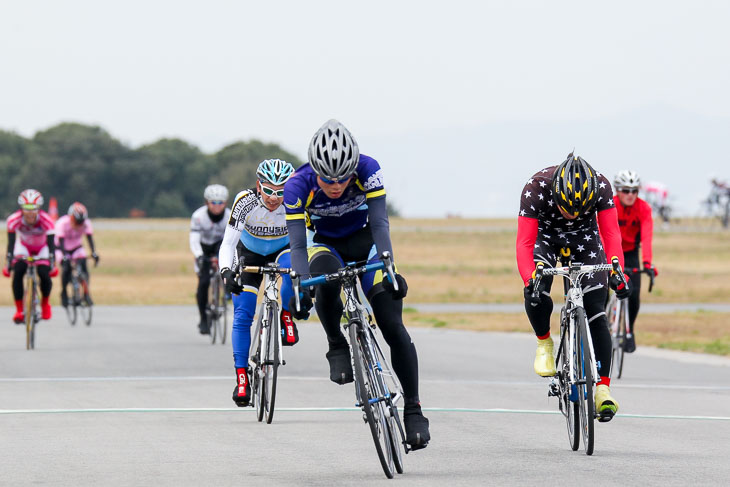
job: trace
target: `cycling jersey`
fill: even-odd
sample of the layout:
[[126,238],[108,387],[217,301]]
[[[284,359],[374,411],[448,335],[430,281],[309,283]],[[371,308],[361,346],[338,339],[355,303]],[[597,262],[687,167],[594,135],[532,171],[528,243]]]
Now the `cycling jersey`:
[[390,240],[389,226],[385,204],[385,193],[382,171],[378,162],[371,157],[361,154],[354,176],[341,196],[335,199],[330,199],[318,185],[316,174],[309,164],[302,165],[285,185],[284,198],[284,205],[286,209],[286,219],[290,226],[292,245],[292,265],[297,272],[304,276],[309,275],[309,271],[306,252],[306,239],[303,225],[298,226],[296,222],[306,222],[307,226],[315,232],[314,241],[318,240],[318,236],[330,239],[342,239],[347,238],[369,225],[378,255],[385,251],[393,252]]
[[[607,262],[606,254],[610,257],[616,255],[623,266],[623,259],[611,185],[602,173],[597,173],[599,191],[596,205],[590,212],[571,220],[564,218],[555,205],[551,185],[553,175],[557,166],[552,166],[539,171],[528,180],[522,191],[519,218],[517,249],[517,257],[520,274],[526,283],[534,269],[534,262],[540,261],[553,265],[558,260],[560,248],[569,248],[575,261],[587,264],[595,264]],[[583,284],[588,284],[592,279],[585,279]]]
[[[15,233],[17,237],[14,248],[18,249],[18,245],[22,245],[33,255],[37,254],[48,244],[47,235],[54,235],[54,223],[50,216],[45,211],[40,210],[35,224],[29,226],[23,219],[22,211],[18,210],[9,216],[7,220],[7,229],[8,233]],[[17,251],[15,255],[19,255]]]
[[622,237],[622,248],[625,253],[638,249],[641,243],[643,262],[652,263],[652,247],[653,227],[652,210],[650,204],[638,197],[632,206],[625,206],[620,203],[618,194],[614,199],[618,214],[618,221]]
[[223,241],[219,254],[219,262],[220,268],[231,268],[234,264],[234,251],[239,241],[247,250],[260,255],[268,255],[278,252],[287,246],[289,242],[288,232],[286,224],[284,208],[281,204],[276,210],[272,211],[266,207],[255,189],[247,189],[237,194],[225,230]]
[[203,245],[210,247],[214,246],[222,240],[228,219],[230,215],[230,209],[226,208],[224,213],[220,214],[220,219],[212,218],[206,205],[197,209],[193,214],[191,219],[190,240],[190,249],[196,258],[204,255]]
[[341,196],[336,199],[329,199],[317,184],[317,175],[309,164],[302,165],[287,183],[284,198],[287,220],[306,219],[308,226],[323,236],[336,238],[346,236],[365,226],[368,221],[368,209],[367,200],[385,195],[381,168],[376,160],[361,154],[355,175]]

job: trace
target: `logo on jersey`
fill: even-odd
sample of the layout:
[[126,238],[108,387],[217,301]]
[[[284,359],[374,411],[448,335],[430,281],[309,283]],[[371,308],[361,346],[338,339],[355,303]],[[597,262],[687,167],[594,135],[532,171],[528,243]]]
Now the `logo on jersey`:
[[383,178],[382,169],[378,169],[375,173],[370,176],[365,183],[364,186],[365,192],[373,189],[378,188],[383,186]]
[[297,198],[297,199],[296,203],[292,204],[289,204],[285,203],[285,207],[293,210],[301,207],[302,206],[302,202],[300,198]]

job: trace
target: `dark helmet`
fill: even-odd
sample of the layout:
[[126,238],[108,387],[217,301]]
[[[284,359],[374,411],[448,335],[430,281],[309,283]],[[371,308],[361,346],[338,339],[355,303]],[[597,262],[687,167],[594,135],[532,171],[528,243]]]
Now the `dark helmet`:
[[552,184],[553,198],[558,207],[568,214],[575,217],[589,213],[595,205],[598,199],[598,183],[595,170],[582,158],[570,153],[565,161],[558,166],[553,176]]

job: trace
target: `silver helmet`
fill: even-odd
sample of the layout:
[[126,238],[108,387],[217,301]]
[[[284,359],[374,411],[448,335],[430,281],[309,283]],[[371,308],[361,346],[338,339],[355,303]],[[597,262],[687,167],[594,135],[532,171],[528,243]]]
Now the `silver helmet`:
[[331,119],[322,126],[314,135],[309,145],[308,156],[309,163],[316,174],[327,179],[337,181],[347,179],[355,172],[359,161],[359,151],[357,143],[348,130],[337,120]]
[[641,185],[641,181],[639,175],[635,171],[629,170],[621,170],[615,177],[614,182],[614,186],[616,190],[623,189],[639,189]]
[[213,184],[206,187],[204,191],[204,199],[208,201],[225,201],[228,199],[229,193],[226,187],[222,185],[218,184]]

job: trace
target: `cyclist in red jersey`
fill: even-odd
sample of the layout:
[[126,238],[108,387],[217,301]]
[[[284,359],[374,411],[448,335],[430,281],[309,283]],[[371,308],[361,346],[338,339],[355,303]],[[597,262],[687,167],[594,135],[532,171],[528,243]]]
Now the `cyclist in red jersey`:
[[[641,273],[630,272],[632,268],[643,268],[657,275],[656,269],[652,264],[652,248],[653,226],[652,207],[645,201],[637,196],[641,185],[640,178],[636,172],[629,170],[623,170],[616,175],[614,183],[617,193],[614,197],[615,206],[618,212],[618,221],[621,232],[626,272],[630,277],[632,284],[628,302],[629,306],[629,320],[632,333],[627,338],[625,349],[627,353],[635,352],[635,323],[640,307]],[[642,266],[640,266],[639,251],[641,246],[641,257]]]

